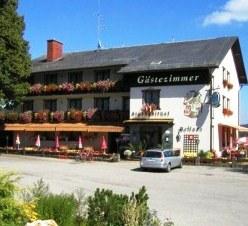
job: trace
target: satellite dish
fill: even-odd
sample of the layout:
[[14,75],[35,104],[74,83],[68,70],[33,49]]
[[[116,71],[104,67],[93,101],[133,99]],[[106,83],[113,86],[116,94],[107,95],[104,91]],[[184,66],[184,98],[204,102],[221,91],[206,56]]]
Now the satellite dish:
[[213,92],[210,98],[211,104],[213,107],[218,108],[220,105],[220,96],[219,92]]

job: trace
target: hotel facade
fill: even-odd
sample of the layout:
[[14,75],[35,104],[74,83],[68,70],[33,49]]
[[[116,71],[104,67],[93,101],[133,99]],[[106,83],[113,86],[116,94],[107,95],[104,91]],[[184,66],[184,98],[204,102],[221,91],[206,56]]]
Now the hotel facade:
[[236,149],[235,141],[241,128],[239,124],[239,94],[241,86],[247,84],[247,79],[238,37],[226,37],[215,39],[159,44],[109,49],[99,49],[92,51],[69,53],[63,53],[63,44],[55,40],[47,40],[47,55],[32,61],[32,73],[29,79],[30,85],[30,92],[19,109],[18,119],[14,120],[6,116],[5,122],[2,129],[8,135],[10,144],[16,145],[16,136],[20,136],[20,147],[29,147],[34,145],[37,135],[41,135],[41,148],[53,148],[55,134],[59,136],[60,144],[65,146],[69,149],[76,149],[78,136],[82,136],[84,145],[99,149],[101,137],[106,137],[109,152],[117,152],[118,144],[122,138],[122,134],[126,134],[131,143],[142,144],[145,148],[149,148],[161,146],[165,148],[180,148],[184,155],[194,156],[201,150],[205,151],[210,150],[220,151],[227,148]]

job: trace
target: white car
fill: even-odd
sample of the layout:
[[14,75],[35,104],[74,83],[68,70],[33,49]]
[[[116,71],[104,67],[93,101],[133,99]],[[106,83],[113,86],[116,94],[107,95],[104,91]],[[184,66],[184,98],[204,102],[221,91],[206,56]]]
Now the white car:
[[160,169],[165,170],[168,172],[170,172],[172,168],[176,168],[177,167],[182,168],[182,158],[180,155],[180,150],[166,149],[148,149],[150,150],[146,150],[140,161],[140,168],[144,170],[149,169]]

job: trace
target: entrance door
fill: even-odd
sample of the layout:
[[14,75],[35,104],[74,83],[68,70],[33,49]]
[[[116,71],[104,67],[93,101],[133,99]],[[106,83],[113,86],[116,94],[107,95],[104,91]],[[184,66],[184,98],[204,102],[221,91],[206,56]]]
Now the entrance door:
[[109,133],[108,136],[108,146],[109,144],[108,152],[110,153],[114,153],[112,152],[116,153],[117,151],[117,146],[116,139],[121,135],[118,133]]
[[146,148],[155,148],[161,145],[161,140],[162,130],[160,126],[141,126],[140,129],[140,141],[146,145]]

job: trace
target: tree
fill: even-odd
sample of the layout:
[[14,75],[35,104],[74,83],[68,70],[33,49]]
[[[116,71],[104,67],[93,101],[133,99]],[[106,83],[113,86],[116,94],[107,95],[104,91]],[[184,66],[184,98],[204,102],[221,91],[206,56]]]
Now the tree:
[[28,52],[28,42],[23,39],[23,33],[25,26],[23,17],[22,17],[17,14],[18,0],[0,0],[0,66],[0,100],[5,103],[6,107],[11,107],[7,105],[18,104],[27,93],[28,91],[28,86],[27,79],[30,74],[31,70],[31,60],[30,56]]

